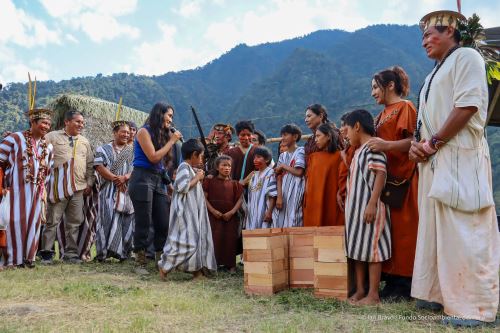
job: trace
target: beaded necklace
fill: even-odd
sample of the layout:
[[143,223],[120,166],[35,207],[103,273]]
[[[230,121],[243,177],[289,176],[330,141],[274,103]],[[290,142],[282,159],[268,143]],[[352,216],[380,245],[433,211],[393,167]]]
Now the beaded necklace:
[[[456,45],[448,51],[448,52],[441,62],[437,64],[434,71],[431,76],[425,93],[425,103],[427,103],[428,96],[430,91],[431,84],[434,77],[438,71],[442,66],[447,58],[455,51],[461,46],[457,45]],[[416,142],[420,142],[421,138],[420,130],[422,125],[422,121],[418,120],[418,116],[420,105],[420,95],[422,90],[425,85],[425,80],[421,87],[417,96],[417,121],[415,135],[414,134]]]
[[[48,145],[44,138],[40,138],[40,146],[43,150],[39,156],[35,141],[32,136],[31,130],[27,130],[22,133],[26,141],[26,145],[25,156],[23,156],[23,160],[27,162],[24,166],[25,172],[25,183],[31,183],[38,186],[40,185],[44,185],[46,176],[47,175],[48,167],[45,162],[45,159],[47,155],[47,149]],[[33,173],[34,171],[34,159],[38,160],[39,166],[37,175],[36,179]]]

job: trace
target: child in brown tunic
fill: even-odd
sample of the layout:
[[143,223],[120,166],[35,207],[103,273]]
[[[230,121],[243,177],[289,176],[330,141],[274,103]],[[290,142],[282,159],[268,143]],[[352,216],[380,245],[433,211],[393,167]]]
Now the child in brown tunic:
[[210,221],[216,260],[218,265],[227,268],[231,272],[235,271],[236,262],[239,220],[236,213],[241,206],[242,202],[243,186],[237,181],[231,179],[232,159],[228,156],[222,155],[215,160],[215,167],[217,171],[217,175],[212,178],[206,178],[203,184]]

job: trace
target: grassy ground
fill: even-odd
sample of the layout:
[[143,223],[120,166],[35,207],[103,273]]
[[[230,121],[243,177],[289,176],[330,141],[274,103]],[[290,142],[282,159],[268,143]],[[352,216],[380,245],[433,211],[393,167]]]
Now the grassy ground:
[[[182,331],[229,332],[328,332],[332,331],[351,332],[447,332],[454,331],[439,324],[439,315],[431,312],[416,311],[413,302],[386,304],[376,307],[358,308],[339,301],[314,299],[311,290],[291,290],[268,297],[249,297],[244,294],[242,284],[242,271],[235,275],[220,273],[214,278],[192,282],[190,274],[172,273],[167,282],[161,282],[151,264],[151,275],[144,277],[133,273],[133,263],[114,263],[88,263],[81,265],[58,264],[46,267],[38,266],[33,269],[7,270],[0,272],[0,332],[178,332]],[[473,332],[495,332],[493,328],[482,328]]]

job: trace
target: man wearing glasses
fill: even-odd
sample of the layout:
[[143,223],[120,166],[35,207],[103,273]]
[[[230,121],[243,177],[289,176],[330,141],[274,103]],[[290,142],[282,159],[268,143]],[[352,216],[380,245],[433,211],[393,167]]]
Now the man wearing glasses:
[[52,263],[54,254],[53,247],[59,224],[64,214],[65,232],[64,260],[71,263],[81,263],[78,250],[78,239],[79,229],[84,220],[84,196],[90,195],[95,179],[93,165],[94,156],[89,142],[81,133],[84,127],[84,119],[81,113],[75,110],[70,110],[65,114],[64,123],[64,129],[51,132],[46,136],[48,142],[54,146],[54,171],[58,168],[58,172],[53,172],[48,191],[49,199],[47,214],[47,222],[42,235],[42,246],[41,251],[42,263],[48,264]]

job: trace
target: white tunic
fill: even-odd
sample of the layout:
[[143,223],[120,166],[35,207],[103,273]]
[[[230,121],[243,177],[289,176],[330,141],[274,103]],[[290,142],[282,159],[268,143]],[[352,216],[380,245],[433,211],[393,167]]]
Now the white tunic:
[[452,316],[490,322],[495,320],[498,307],[500,248],[500,240],[494,207],[491,202],[492,184],[488,145],[484,139],[484,128],[487,111],[487,88],[484,61],[474,49],[460,48],[448,57],[433,79],[426,104],[425,93],[431,73],[427,78],[420,96],[419,118],[422,122],[421,137],[427,140],[440,129],[455,107],[475,106],[478,110],[464,128],[453,138],[428,162],[419,164],[419,224],[414,271],[412,283],[412,297],[443,304],[445,313]]

